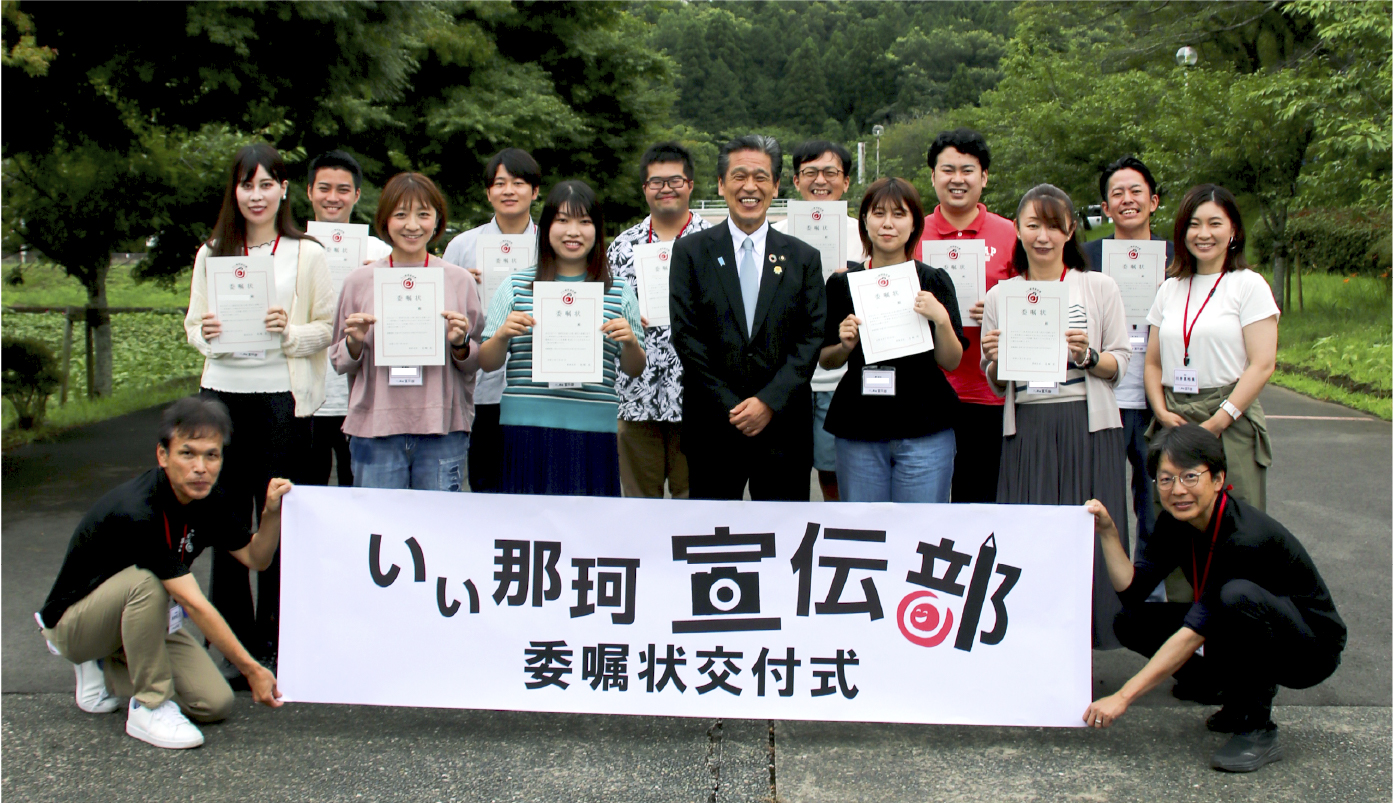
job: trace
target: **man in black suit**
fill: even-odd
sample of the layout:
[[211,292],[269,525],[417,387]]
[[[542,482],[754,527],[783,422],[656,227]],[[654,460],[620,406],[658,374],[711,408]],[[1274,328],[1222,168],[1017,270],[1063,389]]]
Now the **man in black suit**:
[[670,275],[673,342],[684,369],[683,445],[689,461],[691,498],[742,499],[748,480],[752,500],[808,500],[812,462],[810,382],[821,342],[827,304],[818,251],[800,240],[771,229],[765,215],[780,186],[781,151],[774,138],[750,134],[723,145],[718,156],[718,188],[731,210],[727,223],[677,240]]

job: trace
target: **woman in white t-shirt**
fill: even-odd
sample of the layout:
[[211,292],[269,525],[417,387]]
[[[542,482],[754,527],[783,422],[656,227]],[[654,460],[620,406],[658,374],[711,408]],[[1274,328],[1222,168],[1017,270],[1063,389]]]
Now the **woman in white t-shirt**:
[[1228,481],[1235,496],[1259,508],[1266,509],[1266,471],[1272,460],[1271,444],[1258,396],[1275,369],[1279,311],[1265,278],[1250,269],[1244,257],[1245,231],[1234,195],[1219,185],[1203,184],[1189,190],[1180,205],[1174,231],[1175,259],[1149,313],[1150,334],[1144,379],[1148,400],[1155,414],[1153,433],[1189,422],[1199,424],[1222,439],[1229,468]]
[[[284,477],[296,482],[310,441],[310,418],[323,401],[335,296],[323,246],[297,228],[285,201],[289,173],[277,150],[260,142],[240,148],[233,159],[220,212],[211,236],[196,255],[185,325],[187,340],[205,356],[200,395],[221,401],[231,414],[234,435],[225,447],[219,482],[230,494],[247,496],[248,532],[255,528],[251,512],[261,510],[270,477]],[[213,351],[223,325],[210,309],[208,261],[211,257],[270,257],[274,271],[264,327],[278,337],[275,345],[262,349],[235,352]],[[214,552],[209,596],[243,645],[262,663],[274,662],[278,639],[279,553],[268,570],[258,573],[258,604],[255,619],[247,568],[224,551]]]

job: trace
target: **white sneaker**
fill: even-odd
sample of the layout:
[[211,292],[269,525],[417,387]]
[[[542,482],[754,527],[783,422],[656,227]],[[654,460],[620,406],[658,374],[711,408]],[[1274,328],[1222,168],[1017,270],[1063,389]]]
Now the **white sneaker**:
[[126,730],[129,735],[158,747],[170,749],[184,749],[201,746],[204,741],[201,731],[182,714],[174,700],[168,700],[153,710],[142,705],[134,697],[130,700]]
[[120,698],[110,695],[106,688],[100,659],[73,665],[76,673],[76,699],[78,707],[87,713],[104,714],[115,712],[121,708]]

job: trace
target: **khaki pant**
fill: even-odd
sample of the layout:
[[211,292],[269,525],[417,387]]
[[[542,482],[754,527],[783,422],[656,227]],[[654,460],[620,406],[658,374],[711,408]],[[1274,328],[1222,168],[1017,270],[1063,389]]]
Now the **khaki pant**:
[[624,497],[663,498],[665,478],[672,498],[687,499],[689,495],[688,462],[681,448],[681,422],[635,421],[619,420],[617,437],[621,486]]
[[116,695],[133,697],[148,708],[156,708],[172,697],[189,717],[206,723],[226,718],[234,702],[233,692],[205,649],[184,629],[168,634],[169,597],[163,585],[150,571],[130,566],[107,580],[67,610],[55,627],[43,630],[43,636],[54,644],[65,658],[75,664],[103,658],[107,688]]

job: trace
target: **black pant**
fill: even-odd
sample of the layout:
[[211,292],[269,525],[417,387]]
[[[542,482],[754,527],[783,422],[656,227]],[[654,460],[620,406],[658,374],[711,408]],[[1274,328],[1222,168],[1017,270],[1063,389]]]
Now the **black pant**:
[[501,404],[484,404],[475,406],[475,419],[470,431],[470,441],[467,457],[469,490],[476,492],[498,493],[501,487],[504,454],[503,433],[500,423]]
[[[1251,581],[1237,579],[1226,582],[1220,592],[1220,608],[1210,612],[1203,657],[1192,657],[1175,675],[1179,680],[1211,682],[1222,692],[1225,705],[1253,719],[1257,728],[1268,720],[1277,685],[1300,689],[1310,687],[1330,677],[1339,663],[1340,651],[1317,637],[1289,598],[1275,595]],[[1150,658],[1181,628],[1191,603],[1145,603],[1123,610],[1115,620],[1115,633],[1124,646]]]
[[1156,513],[1152,501],[1152,483],[1146,464],[1149,445],[1145,433],[1153,418],[1150,408],[1139,409],[1121,409],[1126,456],[1132,468],[1132,481],[1133,507],[1137,522],[1137,535],[1132,554],[1135,558],[1141,556],[1148,537],[1155,526]]
[[1003,437],[1003,405],[959,404],[954,428],[957,445],[952,483],[951,501],[955,503],[996,503]]
[[[232,393],[203,388],[200,395],[216,399],[227,405],[233,424],[232,438],[224,450],[224,460],[219,482],[234,499],[248,501],[246,525],[250,533],[255,527],[265,501],[267,484],[272,477],[286,477],[297,483],[303,455],[310,442],[310,419],[294,417],[294,399],[290,393]],[[279,550],[267,570],[258,572],[258,605],[254,609],[248,568],[226,551],[216,550],[213,554],[209,597],[243,647],[258,659],[271,659],[279,646]]]
[[311,440],[309,449],[306,455],[301,482],[310,485],[328,485],[332,472],[337,474],[337,485],[341,487],[353,487],[353,477],[348,438],[341,430],[346,417],[338,416],[315,416],[310,418]]
[[[748,481],[752,500],[775,501],[809,501],[812,464],[811,416],[792,416],[782,421],[778,412],[770,424],[757,436],[747,438],[730,425],[713,433],[710,428],[693,429],[685,425],[682,443],[689,470],[689,497],[695,499],[741,500]],[[810,406],[805,398],[797,401],[802,405],[801,410],[808,411]]]

